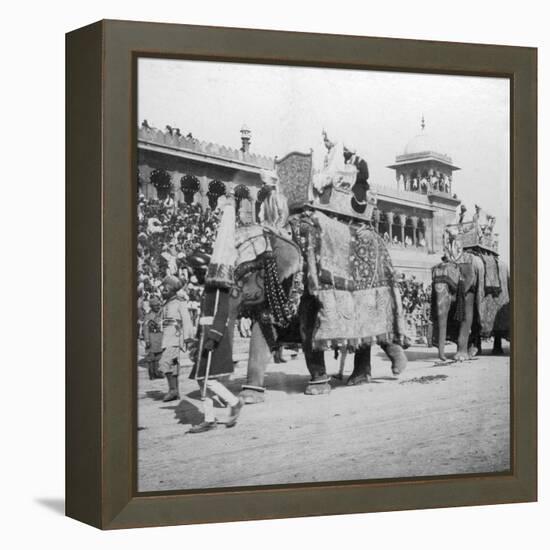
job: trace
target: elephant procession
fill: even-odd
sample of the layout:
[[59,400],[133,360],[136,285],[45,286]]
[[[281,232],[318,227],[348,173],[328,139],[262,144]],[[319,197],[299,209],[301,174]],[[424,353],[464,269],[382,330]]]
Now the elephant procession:
[[[493,232],[494,218],[478,207],[472,221],[465,221],[463,210],[456,224],[447,224],[444,233],[444,256],[432,269],[431,299],[428,306],[432,328],[427,347],[414,346],[407,331],[398,274],[394,268],[387,243],[371,221],[377,206],[377,191],[370,189],[368,165],[351,146],[332,142],[324,132],[326,151],[322,170],[314,172],[311,153],[292,152],[275,161],[275,170],[262,170],[262,203],[256,220],[239,209],[239,197],[229,191],[218,201],[219,219],[209,252],[193,251],[184,258],[200,293],[193,310],[181,295],[183,284],[175,272],[167,273],[143,323],[144,345],[141,358],[149,367],[149,383],[156,385],[143,395],[177,415],[176,425],[193,442],[220,435],[220,428],[233,428],[228,434],[238,434],[243,417],[250,426],[256,419],[277,432],[265,412],[272,397],[270,371],[284,361],[281,350],[289,350],[294,358],[273,379],[275,388],[291,388],[290,397],[301,393],[304,410],[310,410],[321,396],[330,401],[336,388],[357,401],[358,407],[367,409],[381,382],[401,383],[393,404],[391,390],[384,390],[388,411],[408,400],[406,393],[415,381],[426,387],[419,398],[429,403],[429,389],[450,376],[429,369],[465,369],[479,358],[483,340],[493,339],[492,355],[504,353],[503,342],[509,341],[509,268],[499,257]],[[422,359],[423,376],[402,377],[418,357]],[[245,365],[234,356],[237,339],[239,348],[247,346]],[[352,371],[344,378],[345,358],[352,357]],[[374,358],[385,369],[373,377]],[[330,372],[338,358],[340,362],[337,374]],[[190,391],[182,398],[181,388],[184,384]],[[345,403],[345,397],[335,397],[335,403]],[[244,326],[247,338],[237,337]],[[491,372],[484,372],[490,385]]]

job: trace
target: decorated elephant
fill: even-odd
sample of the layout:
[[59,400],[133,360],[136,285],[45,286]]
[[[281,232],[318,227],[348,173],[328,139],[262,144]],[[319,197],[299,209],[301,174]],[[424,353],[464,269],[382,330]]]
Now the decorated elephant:
[[326,372],[324,354],[326,350],[345,347],[355,349],[354,369],[348,381],[349,386],[369,382],[371,344],[378,343],[390,358],[392,371],[396,376],[403,371],[408,361],[402,347],[405,338],[401,300],[389,254],[383,241],[371,228],[339,222],[318,211],[311,211],[290,216],[291,232],[287,234],[258,225],[240,227],[236,233],[238,256],[234,273],[236,284],[232,291],[233,311],[249,316],[253,321],[246,383],[241,394],[247,404],[264,401],[264,382],[266,367],[271,361],[271,352],[282,343],[301,343],[311,378],[305,390],[309,396],[330,392],[329,377]]
[[445,261],[432,268],[432,299],[433,345],[438,347],[439,358],[443,361],[447,360],[444,349],[447,341],[457,342],[457,351],[453,360],[463,361],[471,358],[481,351],[481,339],[494,336],[493,353],[502,353],[501,338],[509,338],[509,267],[494,254],[477,251],[464,251],[456,261]]

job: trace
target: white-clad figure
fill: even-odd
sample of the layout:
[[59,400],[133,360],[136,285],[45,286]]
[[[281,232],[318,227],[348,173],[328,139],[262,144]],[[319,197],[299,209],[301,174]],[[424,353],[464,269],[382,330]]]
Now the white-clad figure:
[[344,146],[341,142],[335,141],[331,141],[328,137],[326,131],[323,131],[323,138],[325,146],[327,149],[323,163],[323,170],[313,175],[313,186],[320,195],[325,188],[329,186],[350,188],[353,183],[357,169],[352,165],[346,164],[344,156]]
[[274,171],[262,170],[261,174],[261,178],[268,190],[268,194],[261,204],[259,215],[259,220],[261,224],[280,234],[285,237],[289,238],[288,223],[289,211],[287,199],[279,190],[278,184],[279,180],[277,175]]

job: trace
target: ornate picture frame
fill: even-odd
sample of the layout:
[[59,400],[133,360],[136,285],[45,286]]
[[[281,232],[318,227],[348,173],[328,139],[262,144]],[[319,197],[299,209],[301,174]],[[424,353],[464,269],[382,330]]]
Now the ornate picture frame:
[[[519,47],[316,34],[118,21],[101,21],[69,33],[66,40],[67,131],[66,190],[67,251],[66,400],[66,515],[102,529],[340,514],[534,501],[537,497],[537,359],[536,351],[537,301],[537,189],[537,49]],[[511,470],[504,473],[252,487],[138,493],[136,482],[137,455],[135,254],[136,234],[136,69],[139,56],[181,59],[419,73],[503,77],[510,81],[511,312],[512,324],[511,371]]]

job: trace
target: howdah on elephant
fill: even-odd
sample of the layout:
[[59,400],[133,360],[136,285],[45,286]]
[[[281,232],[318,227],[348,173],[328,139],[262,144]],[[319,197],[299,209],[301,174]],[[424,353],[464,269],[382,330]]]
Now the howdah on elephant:
[[471,358],[481,351],[481,338],[494,337],[493,353],[502,353],[501,338],[509,338],[509,269],[495,254],[465,251],[456,261],[446,261],[435,266],[432,270],[432,299],[433,345],[438,347],[439,358],[446,362],[445,345],[447,341],[457,342],[457,352],[453,359],[461,361]]
[[249,316],[253,321],[246,383],[241,394],[246,403],[263,402],[265,372],[273,350],[282,343],[301,343],[311,378],[304,392],[310,395],[328,393],[330,389],[324,358],[325,350],[346,347],[355,349],[354,369],[348,381],[352,385],[368,382],[370,375],[370,348],[373,343],[379,343],[390,359],[393,373],[398,376],[408,364],[402,346],[404,339],[404,326],[401,300],[389,254],[381,238],[370,228],[340,222],[314,210],[290,216],[290,234],[258,225],[241,226],[236,233],[238,256],[234,273],[236,283],[232,291],[234,318],[240,313]]

